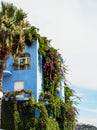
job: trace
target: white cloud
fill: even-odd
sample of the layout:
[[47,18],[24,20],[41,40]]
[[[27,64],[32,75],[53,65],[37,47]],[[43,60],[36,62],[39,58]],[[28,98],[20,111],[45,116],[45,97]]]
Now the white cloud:
[[81,98],[85,96],[85,93],[80,93],[78,91],[76,95]]
[[97,114],[97,109],[86,109],[86,111],[91,112]]

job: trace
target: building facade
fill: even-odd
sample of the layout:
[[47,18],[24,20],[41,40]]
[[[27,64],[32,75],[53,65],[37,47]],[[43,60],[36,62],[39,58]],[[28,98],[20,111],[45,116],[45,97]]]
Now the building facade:
[[[42,70],[42,57],[38,52],[38,50],[39,44],[37,39],[36,43],[32,43],[34,44],[30,47],[26,46],[25,48],[25,52],[23,53],[16,57],[18,58],[14,58],[11,56],[9,57],[4,65],[3,76],[3,91],[6,92],[13,91],[17,91],[23,89],[31,90],[32,92],[33,97],[34,95],[34,100],[38,102],[39,96],[42,91],[43,91],[43,87]],[[64,87],[62,87],[62,82],[60,88],[59,93],[59,97],[63,99],[64,99]],[[24,95],[19,95],[18,98],[18,100],[25,100],[28,98]]]

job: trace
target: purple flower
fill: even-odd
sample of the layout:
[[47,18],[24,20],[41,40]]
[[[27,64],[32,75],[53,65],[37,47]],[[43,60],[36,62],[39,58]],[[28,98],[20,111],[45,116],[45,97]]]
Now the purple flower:
[[73,113],[69,112],[68,111],[68,115],[71,115]]

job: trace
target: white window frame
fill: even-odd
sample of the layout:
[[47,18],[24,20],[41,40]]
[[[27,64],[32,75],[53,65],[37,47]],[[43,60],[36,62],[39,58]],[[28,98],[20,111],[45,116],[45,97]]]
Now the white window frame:
[[[13,62],[17,64],[17,66],[15,66],[15,70],[26,70],[30,69],[30,57],[20,57],[22,58],[16,58],[14,61],[16,62]],[[22,62],[20,61],[25,60]],[[27,64],[28,62],[28,66]],[[23,64],[23,68],[22,66]],[[25,63],[26,63],[26,64],[25,65]]]

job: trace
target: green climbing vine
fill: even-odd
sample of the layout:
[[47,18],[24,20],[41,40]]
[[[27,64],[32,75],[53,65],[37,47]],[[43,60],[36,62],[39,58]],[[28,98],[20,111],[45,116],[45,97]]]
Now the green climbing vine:
[[[2,128],[6,129],[7,130],[59,130],[59,128],[58,124],[55,119],[51,118],[49,118],[47,110],[44,104],[35,102],[33,97],[31,96],[28,97],[30,98],[26,101],[20,101],[20,102],[16,100],[17,92],[8,92],[10,93],[5,93],[6,97],[7,98],[4,98],[2,103],[3,107],[2,112]],[[28,93],[26,94],[30,94],[32,92],[30,91],[26,91],[26,90],[24,91]],[[22,91],[18,92],[21,93],[22,93]],[[39,116],[37,117],[34,116]]]
[[65,96],[65,129],[68,130],[68,129],[72,130],[74,127],[75,123],[77,119],[78,111],[76,107],[75,108],[74,104],[77,104],[79,99],[80,99],[80,98],[76,96],[75,91],[71,89],[66,85],[64,90]]

